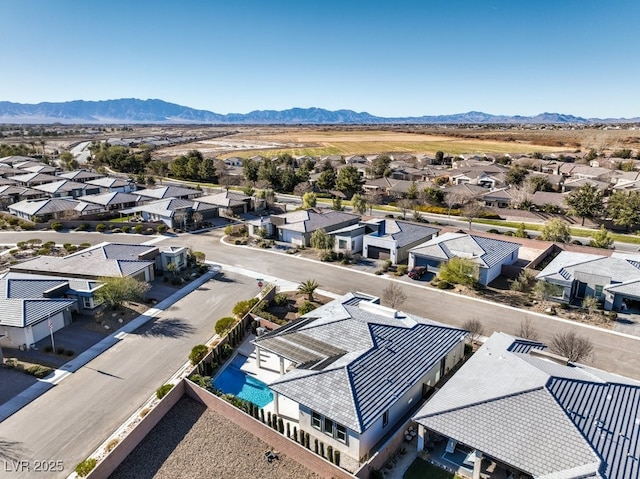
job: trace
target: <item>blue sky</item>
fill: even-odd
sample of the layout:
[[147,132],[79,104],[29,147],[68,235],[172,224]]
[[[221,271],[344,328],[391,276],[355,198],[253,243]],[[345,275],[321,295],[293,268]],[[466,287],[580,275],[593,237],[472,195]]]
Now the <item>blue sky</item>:
[[224,113],[312,106],[333,110],[343,108],[389,117],[460,113],[473,110],[496,114],[534,114],[546,111],[590,117],[640,117],[640,0],[398,0],[381,2],[372,0],[197,0],[170,1],[2,0],[0,35],[2,73],[0,77],[0,100],[28,103],[126,98],[156,98],[195,108]]

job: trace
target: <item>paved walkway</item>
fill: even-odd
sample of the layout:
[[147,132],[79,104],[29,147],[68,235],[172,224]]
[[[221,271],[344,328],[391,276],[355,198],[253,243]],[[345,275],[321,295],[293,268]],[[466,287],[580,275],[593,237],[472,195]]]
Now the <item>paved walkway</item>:
[[56,370],[46,378],[42,379],[0,406],[0,423],[43,394],[54,386],[120,341],[123,338],[154,318],[161,312],[168,309],[175,303],[205,283],[220,272],[219,267],[214,267],[207,273],[176,292],[118,330],[111,334]]

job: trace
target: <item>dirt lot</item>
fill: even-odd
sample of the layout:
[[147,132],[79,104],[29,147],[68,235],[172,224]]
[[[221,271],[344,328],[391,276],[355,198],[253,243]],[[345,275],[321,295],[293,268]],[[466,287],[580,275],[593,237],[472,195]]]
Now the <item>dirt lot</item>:
[[184,396],[126,459],[110,477],[114,479],[148,479],[211,478],[227,479],[244,478],[293,479],[318,478],[318,476],[288,457],[280,455],[280,459],[269,463],[264,458],[264,453],[272,448],[267,444],[240,428],[230,421],[190,398]]

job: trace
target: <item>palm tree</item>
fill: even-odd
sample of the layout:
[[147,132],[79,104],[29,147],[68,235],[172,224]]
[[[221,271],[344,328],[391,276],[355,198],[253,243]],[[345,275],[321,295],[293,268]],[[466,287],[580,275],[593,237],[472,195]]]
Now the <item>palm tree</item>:
[[319,286],[316,280],[311,279],[307,279],[307,280],[303,282],[298,286],[297,291],[301,294],[306,294],[308,297],[308,301],[311,302],[313,301],[313,294]]

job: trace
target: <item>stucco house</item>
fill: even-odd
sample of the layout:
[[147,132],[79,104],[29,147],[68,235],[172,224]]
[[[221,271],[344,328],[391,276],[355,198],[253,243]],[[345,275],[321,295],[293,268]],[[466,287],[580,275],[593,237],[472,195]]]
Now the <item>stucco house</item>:
[[540,281],[544,281],[558,286],[558,291],[551,299],[568,303],[576,302],[580,303],[586,296],[593,296],[602,301],[605,310],[622,311],[626,309],[640,308],[640,254],[629,254],[614,252],[610,256],[563,251],[558,254],[535,278]]
[[193,199],[203,195],[201,190],[200,190],[173,185],[167,185],[148,189],[136,190],[136,194],[141,196],[143,201],[149,201],[172,198],[185,199]]
[[439,229],[428,226],[405,221],[385,219],[374,219],[364,224],[369,227],[369,232],[363,238],[363,256],[367,258],[376,259],[387,259],[391,260],[392,264],[397,264],[407,260],[411,249],[431,239],[439,234]]
[[466,332],[433,321],[381,306],[378,298],[360,293],[349,293],[282,327],[254,339],[258,368],[261,363],[261,355],[274,355],[279,358],[281,377],[267,384],[274,394],[274,406],[277,415],[283,398],[294,403],[297,413],[287,419],[326,445],[341,453],[341,464],[357,466],[373,455],[379,442],[399,425],[423,398],[432,393],[436,383],[463,358]]
[[183,228],[184,226],[193,222],[193,214],[200,213],[204,221],[218,216],[218,206],[187,199],[169,198],[149,202],[120,212],[126,214],[137,213],[146,221],[158,221],[163,223],[170,228]]
[[494,333],[478,350],[429,400],[412,418],[418,425],[418,451],[428,451],[431,461],[470,477],[479,478],[489,470],[498,477],[553,479],[599,478],[604,479],[626,479],[640,477],[638,418],[640,414],[640,382],[583,365],[569,362],[564,358],[546,352],[544,344],[513,337],[503,333]]
[[29,220],[36,217],[41,221],[46,221],[54,219],[73,218],[79,214],[80,201],[70,198],[45,198],[41,199],[32,199],[20,201],[14,204],[8,205],[9,212],[17,217]]
[[310,246],[310,239],[313,232],[319,229],[323,229],[328,233],[358,223],[361,218],[357,215],[334,210],[323,210],[309,209],[307,210],[300,210],[277,215],[271,215],[269,219],[273,229],[273,233],[279,241],[290,243],[301,246]]
[[445,233],[423,244],[411,249],[409,253],[409,268],[416,266],[427,266],[430,271],[438,271],[441,264],[455,257],[466,258],[477,264],[479,268],[478,282],[483,285],[487,285],[501,274],[503,265],[512,265],[518,261],[519,248],[522,246],[518,243],[462,233]]

